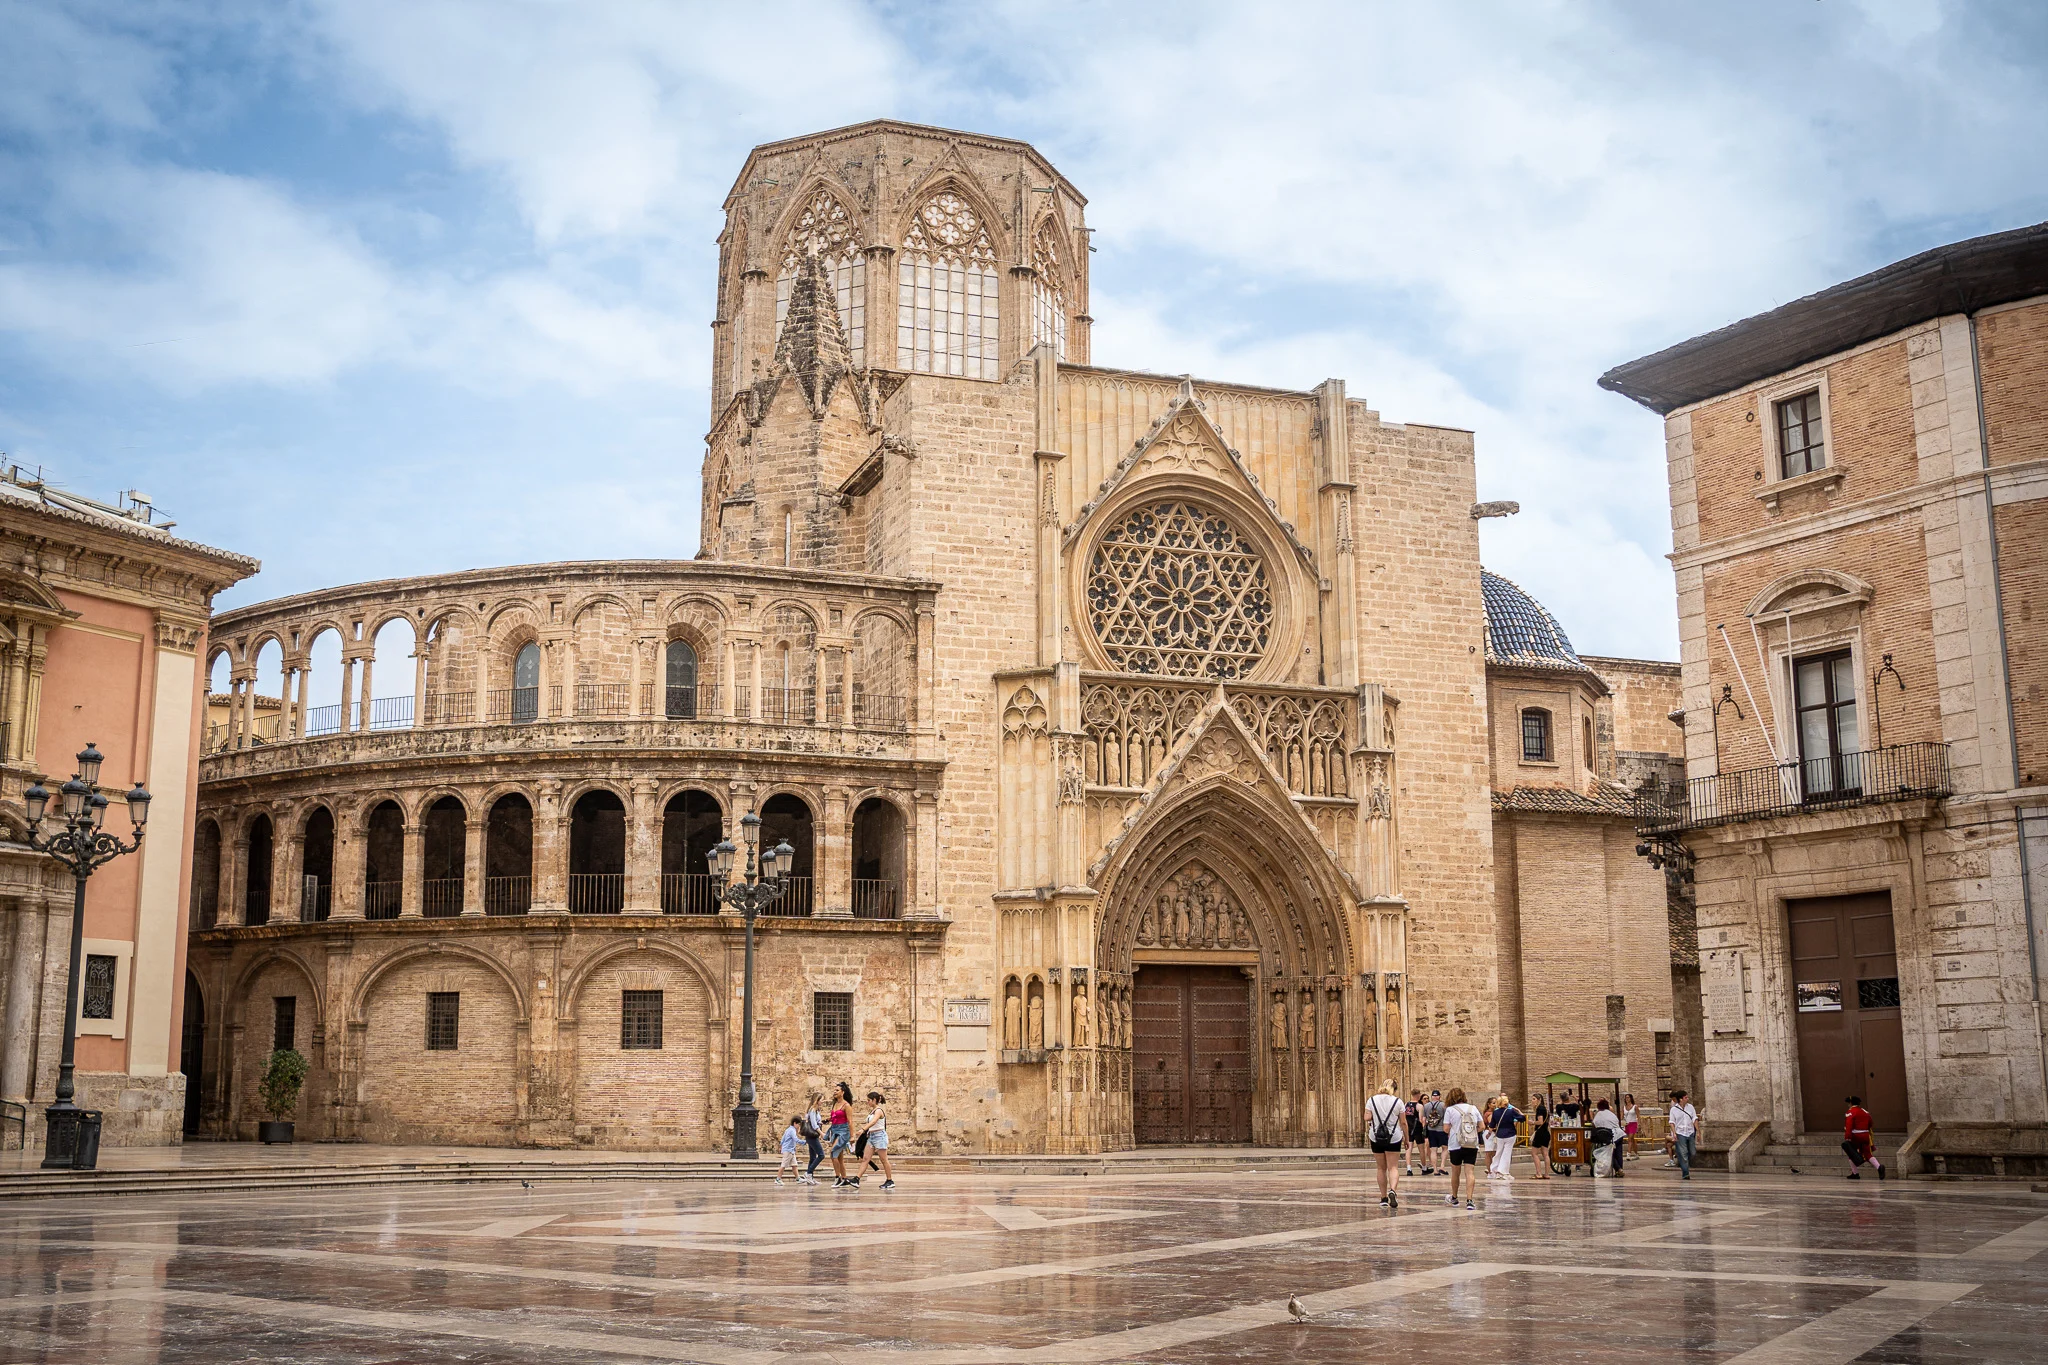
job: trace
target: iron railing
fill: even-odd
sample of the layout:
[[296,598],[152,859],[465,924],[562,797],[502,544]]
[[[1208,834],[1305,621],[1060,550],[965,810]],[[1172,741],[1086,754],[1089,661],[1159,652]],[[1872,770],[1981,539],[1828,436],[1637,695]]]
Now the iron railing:
[[852,725],[863,728],[904,731],[909,728],[909,708],[907,699],[899,696],[879,696],[866,693],[855,687]]
[[332,884],[331,880],[325,880],[314,874],[305,874],[303,878],[300,911],[301,922],[315,922],[327,920],[330,916]]
[[787,884],[783,895],[760,913],[768,915],[791,917],[810,917],[813,912],[813,879],[807,876],[799,877],[787,877]]
[[414,697],[410,694],[399,696],[372,699],[368,729],[375,731],[405,728],[410,728],[414,722]]
[[369,881],[365,883],[363,911],[365,919],[377,920],[396,918],[400,915],[402,903],[402,882],[394,880],[386,881]]
[[1635,799],[1638,833],[1655,835],[1794,814],[1908,800],[1945,798],[1953,792],[1946,743],[1918,742],[1859,751],[1821,759],[1791,761],[1690,779],[1683,790],[1644,792]]
[[537,720],[539,715],[540,690],[537,686],[494,690],[487,692],[485,718],[488,723],[525,723]]
[[619,914],[623,910],[625,886],[625,873],[570,873],[567,877],[567,894],[568,908],[571,913],[600,914]]
[[311,737],[340,732],[343,727],[343,704],[337,703],[308,709],[305,713],[304,736]]
[[422,882],[422,914],[426,917],[455,917],[461,914],[464,901],[464,880],[459,878],[427,879]]
[[893,880],[855,878],[851,882],[853,916],[862,919],[892,920],[899,917],[899,884]]
[[578,717],[614,717],[630,715],[632,707],[631,684],[619,683],[615,684],[577,684],[574,689],[575,713]]
[[473,722],[476,709],[476,694],[472,689],[463,691],[429,692],[424,695],[424,714],[420,723],[429,726],[465,725]]
[[712,893],[713,879],[709,873],[664,873],[661,877],[661,908],[664,914],[712,915],[719,912],[718,902]]
[[758,695],[760,712],[756,718],[764,723],[794,725],[807,725],[815,722],[816,691],[811,688],[762,688]]
[[486,915],[504,916],[526,914],[530,908],[532,897],[532,878],[528,876],[487,876],[484,880],[484,910]]
[[718,691],[716,684],[699,684],[692,686],[665,687],[664,692],[664,716],[670,719],[694,719],[700,717],[714,717],[720,714]]

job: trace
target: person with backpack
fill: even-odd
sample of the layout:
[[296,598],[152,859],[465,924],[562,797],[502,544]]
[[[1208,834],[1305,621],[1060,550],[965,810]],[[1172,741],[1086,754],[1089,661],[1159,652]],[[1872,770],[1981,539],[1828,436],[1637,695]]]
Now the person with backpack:
[[1376,1162],[1381,1206],[1391,1210],[1398,1209],[1399,1162],[1405,1121],[1405,1109],[1397,1093],[1396,1083],[1390,1078],[1367,1103],[1367,1137]]
[[798,1133],[808,1146],[808,1165],[798,1183],[816,1185],[815,1175],[817,1168],[826,1158],[821,1139],[824,1129],[824,1119],[820,1109],[824,1096],[813,1091],[808,1098],[807,1108],[798,1125]]
[[1424,1174],[1428,1174],[1425,1131],[1422,1120],[1423,1098],[1420,1088],[1411,1091],[1411,1097],[1404,1106],[1405,1141],[1404,1146],[1404,1175],[1413,1176],[1417,1173],[1414,1164],[1418,1151],[1423,1154]]
[[1431,1090],[1429,1102],[1423,1106],[1426,1147],[1424,1174],[1445,1174],[1446,1162],[1443,1154],[1446,1149],[1445,1107],[1440,1090]]
[[1481,1149],[1482,1124],[1480,1109],[1467,1102],[1463,1088],[1453,1087],[1448,1094],[1444,1117],[1451,1189],[1445,1200],[1446,1204],[1456,1206],[1462,1173],[1465,1190],[1465,1209],[1474,1210],[1473,1198],[1476,1193],[1476,1165]]

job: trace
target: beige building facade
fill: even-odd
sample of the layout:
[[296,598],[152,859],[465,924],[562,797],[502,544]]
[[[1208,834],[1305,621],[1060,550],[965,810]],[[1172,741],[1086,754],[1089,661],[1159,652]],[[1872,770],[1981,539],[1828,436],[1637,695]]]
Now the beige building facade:
[[[204,760],[191,950],[206,1005],[203,1124],[224,1136],[253,1131],[253,1079],[272,1046],[296,1045],[313,1063],[300,1132],[331,1138],[701,1147],[726,1142],[740,1046],[740,924],[710,897],[704,855],[749,810],[798,851],[785,901],[760,921],[755,1059],[763,1114],[782,1115],[839,1078],[887,1092],[910,1150],[1096,1151],[1149,1143],[1355,1144],[1363,1095],[1381,1079],[1487,1088],[1503,1074],[1487,657],[1469,432],[1387,422],[1336,379],[1296,392],[1090,365],[1085,200],[1035,149],[1010,140],[879,121],[755,149],[725,204],[700,553],[694,561],[556,563],[360,585],[225,612],[214,630],[231,667],[220,750]],[[312,647],[332,631],[340,637],[347,701],[319,716],[307,703]],[[401,619],[415,632],[411,675],[372,674],[373,641]],[[262,650],[282,656],[285,693],[267,714],[253,684]]]
[[[16,1145],[13,1117],[21,1117],[20,1142],[33,1151],[45,1141],[43,1110],[54,1097],[61,1054],[73,923],[74,881],[66,868],[28,846],[22,791],[33,780],[52,787],[76,772],[75,754],[94,743],[105,756],[100,785],[111,797],[141,782],[155,797],[142,848],[105,865],[91,877],[86,904],[75,1060],[76,1104],[103,1113],[103,1146],[177,1144],[184,1128],[185,920],[197,790],[203,681],[198,668],[212,596],[256,571],[255,561],[174,537],[140,504],[120,509],[64,492],[14,467],[0,477],[0,875],[0,1097],[9,1103],[0,1144]],[[107,832],[130,834],[118,800]]]
[[2044,533],[2048,519],[2048,227],[2039,226],[1938,249],[1616,369],[1600,381],[1665,415],[1681,628],[1688,792],[1644,828],[1661,855],[1689,869],[1697,894],[1707,1054],[1705,1106],[1715,1140],[1740,1154],[1764,1140],[1837,1129],[1847,1094],[1859,1094],[1914,1169],[2037,1175],[2048,1163],[2048,1090],[2044,1090],[2042,880],[2048,853],[2048,710],[2043,707]]

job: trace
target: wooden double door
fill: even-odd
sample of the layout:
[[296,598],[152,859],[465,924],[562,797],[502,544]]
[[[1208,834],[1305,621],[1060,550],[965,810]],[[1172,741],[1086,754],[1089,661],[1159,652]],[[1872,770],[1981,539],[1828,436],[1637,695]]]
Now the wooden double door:
[[1236,966],[1142,965],[1137,969],[1133,989],[1133,1086],[1135,1139],[1141,1144],[1249,1143],[1252,1137],[1251,983]]
[[1890,895],[1878,894],[1790,901],[1787,907],[1804,1124],[1807,1131],[1840,1133],[1848,1095],[1860,1096],[1876,1131],[1905,1132],[1908,1114],[1899,981]]

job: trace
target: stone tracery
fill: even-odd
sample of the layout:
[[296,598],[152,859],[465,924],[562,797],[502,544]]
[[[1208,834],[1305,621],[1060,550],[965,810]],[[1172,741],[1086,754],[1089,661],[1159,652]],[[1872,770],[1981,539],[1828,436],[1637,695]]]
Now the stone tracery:
[[1224,516],[1187,500],[1169,499],[1138,507],[1105,533],[1091,561],[1086,593],[1091,626],[1114,667],[1123,672],[1227,680],[1246,676],[1266,653],[1273,623],[1274,603],[1262,558]]

